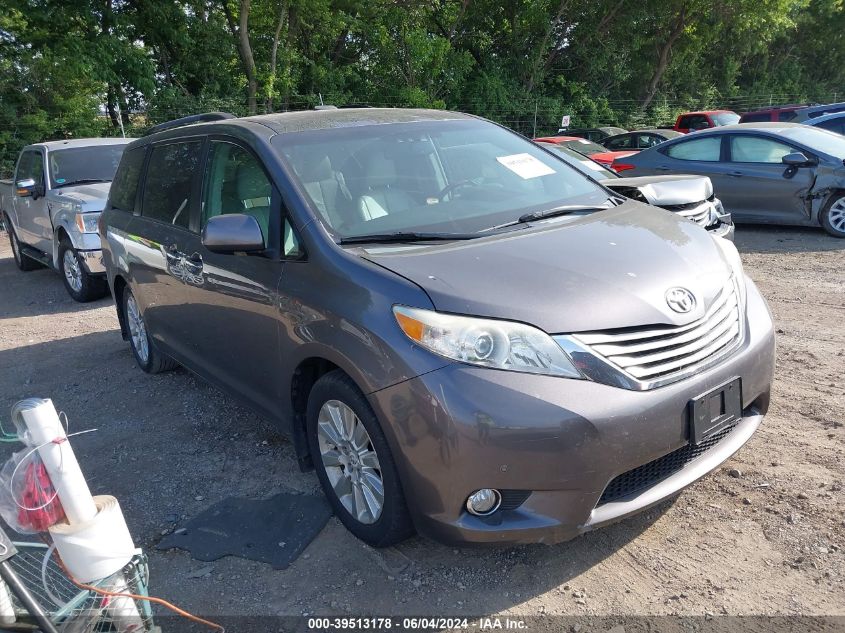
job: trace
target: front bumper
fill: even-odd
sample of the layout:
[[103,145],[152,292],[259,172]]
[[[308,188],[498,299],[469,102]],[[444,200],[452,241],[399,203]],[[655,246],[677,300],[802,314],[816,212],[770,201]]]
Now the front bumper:
[[[405,496],[419,532],[438,540],[453,543],[486,543],[559,542],[633,514],[672,495],[721,464],[747,441],[761,422],[767,409],[774,362],[774,335],[770,312],[753,283],[748,282],[746,336],[741,348],[723,362],[688,379],[647,391],[626,390],[590,381],[532,375],[453,364],[369,395],[396,458]],[[606,485],[616,477],[688,445],[688,401],[738,375],[742,379],[743,418],[716,446],[684,465],[682,469],[631,496],[597,506]],[[480,488],[530,492],[520,506],[481,518],[465,511],[466,496]]]
[[78,251],[78,254],[83,265],[87,272],[94,275],[106,274],[106,269],[104,264],[101,250],[88,250],[86,251]]

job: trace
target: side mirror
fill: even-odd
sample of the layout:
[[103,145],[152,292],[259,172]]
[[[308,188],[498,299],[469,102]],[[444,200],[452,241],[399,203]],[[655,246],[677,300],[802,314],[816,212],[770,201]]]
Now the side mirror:
[[213,217],[209,219],[202,231],[202,244],[209,250],[216,253],[257,252],[265,250],[264,236],[256,219],[252,216],[244,214],[228,214]]
[[814,164],[814,160],[809,159],[803,152],[792,152],[782,157],[782,163],[793,168],[810,166]]
[[20,197],[31,197],[36,187],[36,183],[34,179],[30,178],[26,178],[28,179],[23,179],[16,182],[16,194]]

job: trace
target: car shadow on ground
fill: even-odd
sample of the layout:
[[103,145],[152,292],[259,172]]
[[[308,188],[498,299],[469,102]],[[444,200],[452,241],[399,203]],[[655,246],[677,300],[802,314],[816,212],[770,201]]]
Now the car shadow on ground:
[[[0,284],[4,296],[15,295],[15,300],[5,299],[0,302],[0,319],[82,312],[107,305],[112,302],[111,296],[107,295],[101,299],[86,303],[75,302],[69,295],[58,273],[45,267],[25,272],[18,269],[12,256],[0,258]],[[0,230],[0,243],[8,244],[7,234]]]
[[822,252],[845,251],[845,239],[840,239],[830,236],[822,228],[804,227],[790,227],[767,225],[737,224],[734,242],[740,253],[773,253],[796,252]]

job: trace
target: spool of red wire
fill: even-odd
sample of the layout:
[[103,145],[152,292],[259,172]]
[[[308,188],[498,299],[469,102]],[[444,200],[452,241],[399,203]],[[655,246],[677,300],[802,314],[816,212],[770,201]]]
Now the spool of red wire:
[[18,520],[21,527],[26,528],[34,532],[43,532],[56,523],[65,518],[65,514],[45,466],[38,456],[34,455],[32,460],[26,467],[24,484],[19,503]]

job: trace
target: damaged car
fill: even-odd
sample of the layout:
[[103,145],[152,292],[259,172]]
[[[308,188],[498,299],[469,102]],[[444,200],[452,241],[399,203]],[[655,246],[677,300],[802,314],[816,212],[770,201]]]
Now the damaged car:
[[827,130],[794,123],[762,122],[724,126],[667,142],[624,159],[624,170],[633,176],[678,173],[703,175],[711,179],[715,192],[735,222],[762,223],[808,226],[822,226],[831,236],[845,238],[845,137]]
[[734,227],[730,213],[726,212],[720,200],[715,197],[711,181],[706,177],[685,174],[658,176],[645,176],[629,178],[622,177],[612,170],[582,154],[566,146],[543,142],[539,144],[608,188],[626,197],[671,211],[696,223],[705,228],[713,235],[733,240],[734,234]]

